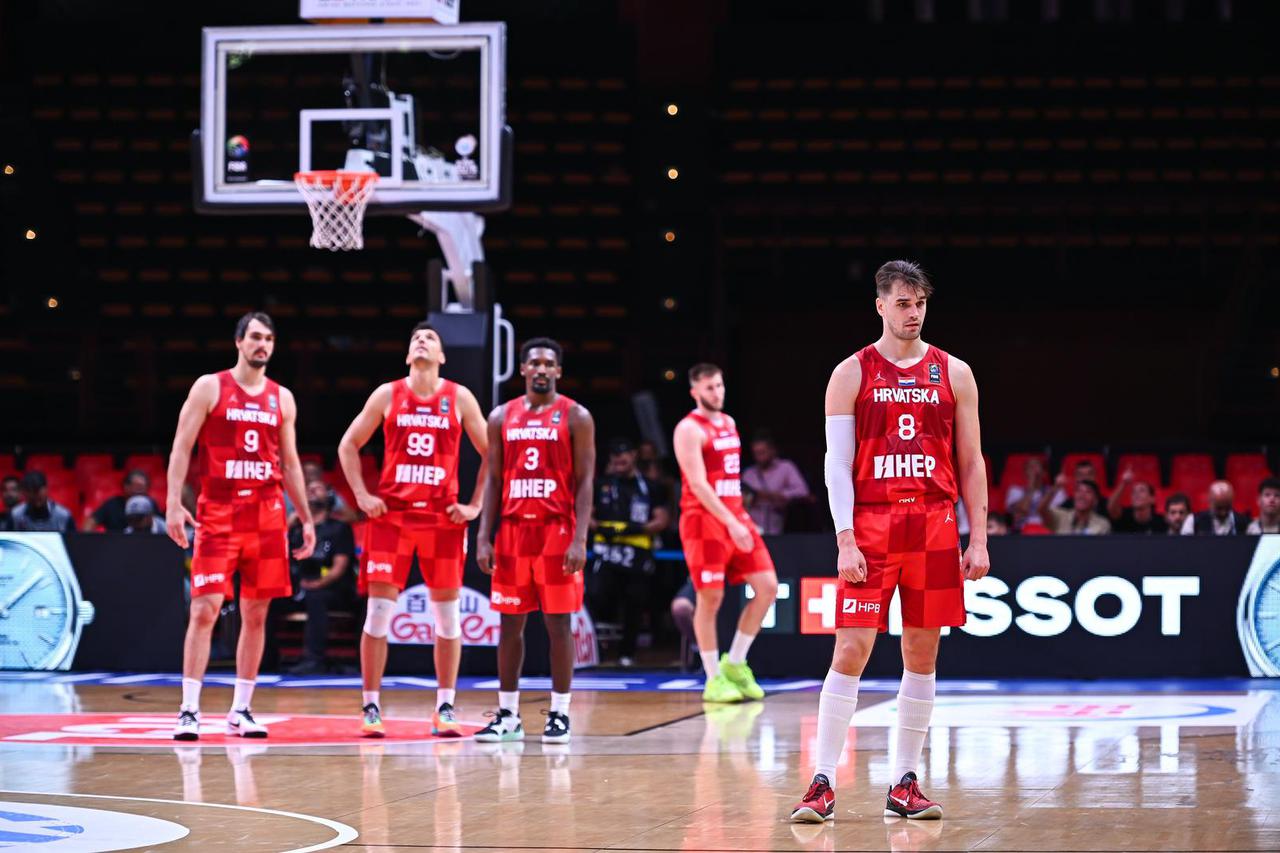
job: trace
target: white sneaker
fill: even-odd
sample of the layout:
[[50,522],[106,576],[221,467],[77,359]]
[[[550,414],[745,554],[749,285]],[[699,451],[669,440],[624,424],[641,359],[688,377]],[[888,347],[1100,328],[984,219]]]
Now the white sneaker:
[[236,735],[249,738],[266,738],[268,734],[266,727],[255,721],[249,708],[235,709],[228,713],[226,720],[228,734]]
[[193,741],[199,739],[199,711],[180,710],[178,721],[173,730],[173,739],[180,741]]
[[498,713],[486,712],[485,716],[493,718],[490,723],[474,735],[474,740],[481,743],[497,743],[523,740],[524,734],[520,717],[505,709],[499,709]]

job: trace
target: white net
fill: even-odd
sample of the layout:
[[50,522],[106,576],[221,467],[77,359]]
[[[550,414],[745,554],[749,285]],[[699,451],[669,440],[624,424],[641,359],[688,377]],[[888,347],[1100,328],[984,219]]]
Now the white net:
[[317,171],[295,173],[295,183],[307,204],[313,221],[312,247],[334,251],[363,249],[363,216],[377,180],[377,174],[370,172]]

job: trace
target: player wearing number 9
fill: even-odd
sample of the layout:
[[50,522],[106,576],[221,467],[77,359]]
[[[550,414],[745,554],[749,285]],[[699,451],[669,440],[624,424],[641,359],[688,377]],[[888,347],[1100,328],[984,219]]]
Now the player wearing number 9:
[[[238,363],[232,369],[198,378],[180,412],[168,470],[166,532],[180,547],[187,548],[187,524],[196,527],[191,584],[192,599],[184,653],[183,702],[175,739],[198,739],[199,693],[209,654],[211,632],[225,598],[233,594],[233,576],[239,573],[241,626],[237,656],[237,687],[228,724],[234,733],[265,738],[267,732],[249,714],[249,704],[263,649],[265,621],[271,598],[292,595],[282,484],[298,509],[303,527],[303,545],[293,553],[300,560],[310,555],[316,541],[296,446],[294,395],[265,375],[276,342],[273,320],[262,312],[242,316],[234,332]],[[195,519],[181,506],[181,491],[187,477],[192,448],[199,441],[198,473],[200,492]]]

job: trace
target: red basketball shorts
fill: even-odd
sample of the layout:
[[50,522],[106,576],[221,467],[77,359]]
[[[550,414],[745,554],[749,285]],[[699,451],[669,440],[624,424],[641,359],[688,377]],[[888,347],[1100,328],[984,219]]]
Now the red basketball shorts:
[[466,552],[466,525],[452,523],[444,514],[427,516],[398,510],[392,510],[367,522],[358,585],[360,594],[368,595],[368,583],[390,583],[402,591],[407,583],[413,558],[416,554],[424,582],[430,589],[456,589],[461,586]]
[[775,571],[772,559],[754,523],[745,511],[739,511],[737,517],[746,525],[752,536],[754,546],[750,552],[742,552],[737,549],[723,524],[708,512],[700,510],[682,511],[679,526],[679,531],[685,557],[695,589],[742,584],[752,574]]
[[241,581],[240,594],[242,598],[265,599],[292,596],[283,494],[278,487],[267,487],[225,499],[211,500],[201,496],[197,504],[197,527],[191,564],[193,596],[220,594],[229,597],[234,593],[232,578],[238,571]]
[[959,538],[954,507],[945,501],[920,505],[902,504],[855,506],[854,521],[855,540],[867,563],[867,578],[857,585],[841,580],[838,599],[837,627],[875,627],[881,632],[887,631],[889,610],[895,589],[899,590],[903,626],[915,628],[935,628],[964,625],[966,618]]
[[495,567],[491,587],[491,606],[500,613],[519,614],[540,610],[547,614],[564,614],[577,612],[582,606],[584,595],[583,572],[565,574],[565,555],[573,539],[573,521],[557,518],[526,520],[504,517],[499,528],[495,544]]

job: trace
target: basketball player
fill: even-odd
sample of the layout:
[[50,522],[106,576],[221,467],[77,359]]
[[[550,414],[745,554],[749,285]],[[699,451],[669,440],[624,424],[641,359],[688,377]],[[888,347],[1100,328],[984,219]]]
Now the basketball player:
[[[186,741],[199,739],[199,696],[209,656],[212,630],[225,598],[233,594],[232,576],[239,571],[241,625],[236,657],[236,681],[227,726],[229,733],[246,737],[267,737],[267,729],[253,719],[250,704],[264,647],[266,618],[271,599],[292,595],[282,481],[302,520],[303,544],[293,552],[296,559],[306,559],[315,547],[315,535],[296,446],[296,403],[290,391],[265,376],[276,338],[272,319],[262,312],[243,315],[234,330],[238,359],[233,369],[197,378],[181,410],[168,468],[166,528],[169,536],[184,550],[188,544],[186,524],[196,527],[191,583],[191,602],[184,648],[182,702],[174,739]],[[200,489],[195,520],[181,503],[181,493],[188,474],[192,448],[198,438],[200,449],[198,465]]]
[[[826,393],[826,478],[837,539],[839,584],[835,650],[819,701],[816,774],[802,801],[793,808],[792,820],[818,823],[833,818],[835,771],[856,704],[860,677],[878,633],[887,630],[890,604],[896,587],[901,598],[903,676],[897,700],[893,778],[883,813],[913,819],[940,819],[943,808],[921,794],[917,773],[935,695],[935,666],[941,627],[965,624],[964,579],[979,579],[988,573],[986,472],[980,445],[977,387],[969,365],[924,342],[920,336],[933,286],[918,264],[891,260],[876,273],[877,309],[883,320],[882,337],[835,367]],[[971,530],[969,547],[960,554],[955,512],[958,486],[968,510]]]
[[[592,503],[595,462],[594,421],[585,408],[557,392],[556,384],[562,373],[562,348],[549,338],[533,338],[522,346],[519,366],[526,385],[525,395],[497,407],[488,417],[489,479],[477,534],[477,562],[481,570],[492,575],[491,605],[501,616],[498,656],[500,706],[491,723],[474,736],[478,742],[520,741],[525,737],[520,717],[518,683],[524,656],[523,635],[528,613],[540,609],[549,635],[552,682],[551,706],[542,736],[544,742],[565,743],[570,739],[569,708],[574,656],[571,616],[582,607],[584,592],[583,570]],[[501,517],[495,546],[492,531]]]
[[[724,412],[725,386],[721,370],[713,364],[697,364],[689,370],[690,392],[697,406],[676,426],[673,445],[683,480],[679,532],[696,595],[694,626],[706,677],[703,699],[711,703],[762,699],[764,695],[745,659],[777,592],[777,577],[772,559],[744,505],[739,475],[741,443],[734,419]],[[730,650],[721,658],[718,653],[717,618],[727,584],[748,584],[755,594],[742,611]]]
[[[338,445],[339,460],[359,507],[369,518],[358,584],[360,592],[368,596],[367,616],[361,638],[363,736],[384,737],[379,694],[387,657],[387,635],[398,596],[405,587],[415,552],[430,598],[435,627],[434,660],[438,686],[432,722],[432,734],[447,737],[462,736],[454,709],[461,650],[461,619],[458,599],[466,553],[466,525],[477,516],[486,481],[487,439],[484,416],[474,395],[467,388],[440,377],[439,370],[446,360],[441,336],[428,322],[413,327],[405,361],[409,368],[408,376],[377,387]],[[381,423],[384,436],[384,461],[377,495],[370,493],[364,481],[358,453]],[[459,503],[458,464],[463,430],[483,460],[470,503]]]

